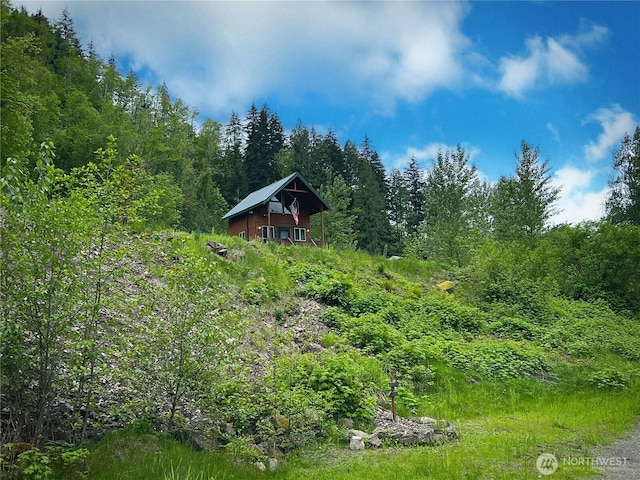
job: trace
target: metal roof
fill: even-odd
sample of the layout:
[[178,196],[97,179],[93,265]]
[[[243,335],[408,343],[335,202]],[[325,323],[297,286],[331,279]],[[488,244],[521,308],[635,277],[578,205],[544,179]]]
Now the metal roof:
[[245,213],[259,205],[264,205],[269,202],[274,195],[276,195],[295,179],[297,178],[302,181],[307,188],[313,193],[328,211],[329,206],[316,190],[308,183],[300,173],[295,172],[290,175],[280,180],[251,193],[248,195],[239,203],[224,215],[221,219],[228,219]]

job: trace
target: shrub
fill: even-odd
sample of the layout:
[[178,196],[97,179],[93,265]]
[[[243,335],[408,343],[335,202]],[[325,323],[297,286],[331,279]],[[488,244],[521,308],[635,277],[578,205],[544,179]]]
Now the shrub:
[[405,380],[411,382],[415,391],[425,391],[432,383],[434,377],[434,373],[429,364],[429,355],[428,350],[423,343],[415,342],[403,342],[391,349],[382,357],[387,365],[391,373],[400,381]]
[[404,336],[392,326],[386,323],[379,315],[371,314],[366,314],[360,317],[352,319],[347,326],[348,330],[347,335],[351,344],[374,354],[377,354],[386,352],[404,340]]
[[622,389],[627,387],[628,381],[626,377],[616,369],[611,367],[597,371],[589,377],[589,383],[599,389]]
[[377,287],[369,288],[364,292],[360,290],[354,289],[349,304],[349,311],[352,315],[357,316],[369,313],[377,313],[386,308],[391,303],[391,296],[388,291]]
[[331,332],[322,335],[320,341],[320,345],[326,348],[330,348],[334,346],[342,344],[343,342],[342,338],[338,334]]
[[487,332],[504,338],[508,338],[516,340],[534,340],[539,334],[539,328],[523,319],[518,317],[504,317],[487,325]]
[[550,372],[551,368],[539,349],[526,343],[510,341],[483,340],[465,344],[454,342],[448,343],[443,350],[444,357],[455,367],[464,370],[477,373],[488,378],[505,380],[522,376],[545,376]]
[[340,273],[332,272],[323,267],[304,265],[301,269],[299,265],[294,273],[292,272],[302,284],[299,292],[306,297],[311,298],[331,306],[346,306],[349,302],[349,297],[352,287],[351,283],[347,281],[346,277]]
[[358,422],[367,423],[373,419],[374,413],[375,399],[372,392],[385,389],[389,379],[383,372],[380,362],[372,358],[362,356],[355,352],[335,354],[329,351],[325,351],[319,356],[306,354],[299,357],[296,362],[297,373],[290,381],[300,384],[305,384],[314,391],[320,393],[325,405],[327,413],[336,419],[342,417],[351,418]]
[[[455,298],[445,293],[439,292],[433,292],[416,304],[417,308],[413,307],[412,311],[407,311],[403,324],[404,330],[415,330],[417,326],[412,323],[422,324],[423,326],[430,326],[429,331],[438,326],[450,329],[465,334],[472,334],[480,332],[485,324],[485,314],[475,307],[470,307],[459,304]],[[418,331],[422,330],[418,326]]]
[[343,328],[341,327],[350,321],[350,317],[346,314],[340,309],[336,307],[328,307],[322,315],[322,319],[325,324],[326,325],[331,328]]
[[278,297],[277,292],[274,291],[273,286],[268,285],[266,281],[262,278],[248,281],[242,289],[241,294],[244,299],[249,303],[255,305],[269,301],[274,300]]

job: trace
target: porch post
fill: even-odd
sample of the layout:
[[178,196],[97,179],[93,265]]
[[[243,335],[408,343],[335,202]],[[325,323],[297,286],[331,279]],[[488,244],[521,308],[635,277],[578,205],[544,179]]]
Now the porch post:
[[268,202],[267,205],[267,216],[268,220],[267,237],[267,242],[271,241],[273,239],[270,239],[271,227],[270,202]]
[[323,249],[326,245],[325,244],[325,234],[324,215],[324,210],[322,204],[321,207],[321,224],[322,234],[321,232],[322,238],[322,243]]

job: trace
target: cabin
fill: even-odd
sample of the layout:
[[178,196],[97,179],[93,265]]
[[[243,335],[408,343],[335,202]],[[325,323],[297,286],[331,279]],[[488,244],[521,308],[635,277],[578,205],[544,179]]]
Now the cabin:
[[[324,246],[324,212],[330,209],[328,204],[300,173],[296,172],[289,176],[251,193],[222,217],[229,220],[228,235],[239,236],[248,240],[257,239],[266,242],[276,242],[283,245],[304,245]],[[321,226],[320,245],[311,236],[311,215],[321,214]]]

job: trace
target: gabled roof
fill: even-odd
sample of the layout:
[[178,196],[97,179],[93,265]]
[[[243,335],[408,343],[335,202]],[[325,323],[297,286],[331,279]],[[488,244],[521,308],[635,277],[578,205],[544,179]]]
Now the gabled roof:
[[224,215],[221,219],[228,219],[245,213],[258,206],[267,204],[272,198],[280,192],[295,179],[299,179],[322,204],[325,210],[329,210],[329,206],[316,190],[308,183],[300,173],[296,172],[284,178],[249,194],[239,203]]

